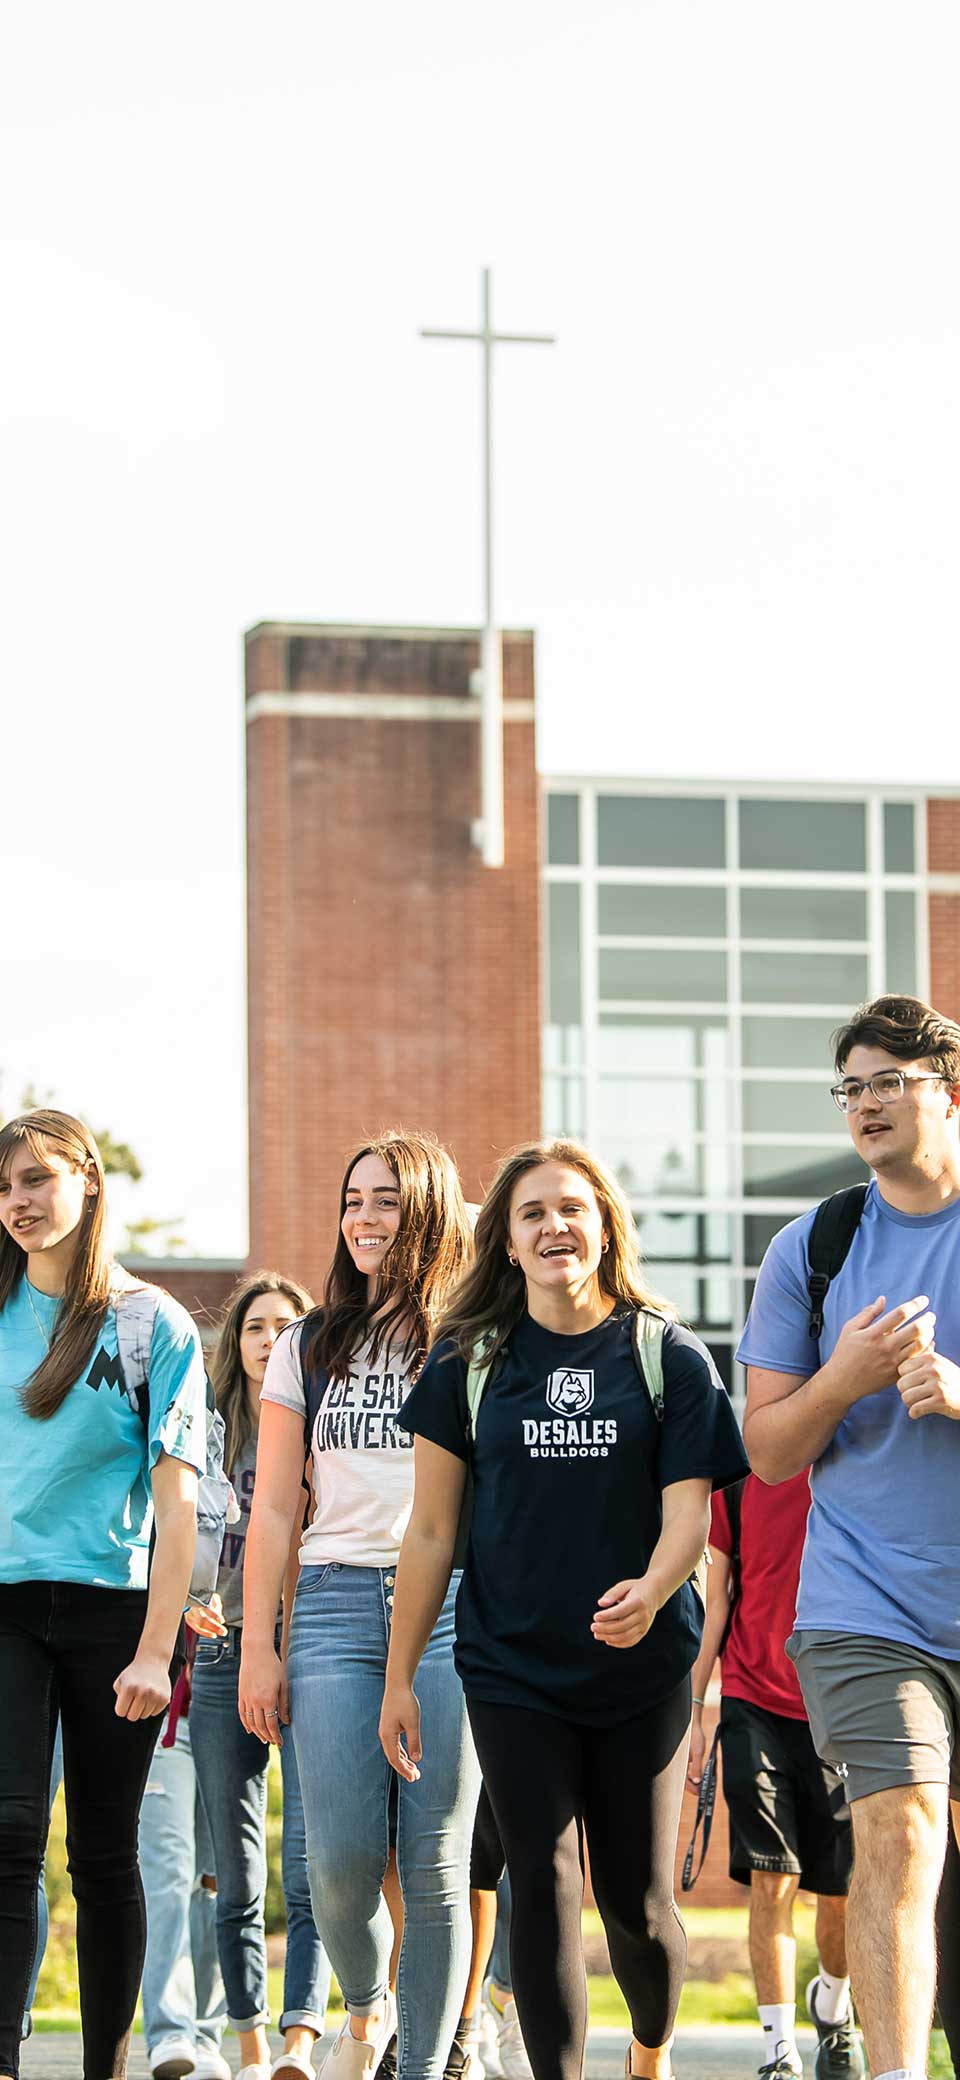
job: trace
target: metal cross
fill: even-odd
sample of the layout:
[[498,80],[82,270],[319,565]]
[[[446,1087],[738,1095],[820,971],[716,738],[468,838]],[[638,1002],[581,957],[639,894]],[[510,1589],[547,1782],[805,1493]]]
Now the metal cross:
[[484,268],[482,278],[482,325],[479,331],[422,328],[420,337],[478,342],[482,347],[484,462],[484,625],[482,638],[481,725],[482,812],[473,829],[474,842],[481,848],[485,866],[500,867],[504,861],[502,664],[501,645],[494,618],[492,435],[492,348],[500,344],[555,344],[553,335],[494,332],[492,317],[492,270]]

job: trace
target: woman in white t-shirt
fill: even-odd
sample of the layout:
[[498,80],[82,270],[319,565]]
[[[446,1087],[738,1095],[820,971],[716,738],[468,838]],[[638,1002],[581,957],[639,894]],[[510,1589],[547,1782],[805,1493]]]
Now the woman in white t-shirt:
[[[459,2019],[470,1954],[469,1859],[479,1775],[453,1659],[455,1577],[424,1654],[419,1692],[433,1735],[431,1772],[416,1784],[400,1784],[395,1838],[406,1919],[395,2003],[388,1987],[393,1930],[382,1887],[390,1843],[391,1773],[378,1743],[378,1720],[390,1635],[396,1562],[413,1497],[413,1441],[395,1420],[423,1361],[433,1326],[470,1253],[470,1232],[455,1166],[444,1150],[426,1136],[391,1134],[360,1149],[346,1168],[341,1194],[340,1232],[321,1308],[283,1335],[271,1355],[262,1392],[256,1487],[247,1545],[240,1711],[247,1730],[282,1746],[282,1726],[292,1725],[304,1803],[313,1912],[343,1993],[348,2019],[326,2061],[327,2080],[371,2080],[396,2030],[400,2080],[440,2080]],[[306,1425],[316,1503],[300,1549],[301,1572],[290,1631],[287,1684],[273,1644],[273,1619],[300,1491]]]

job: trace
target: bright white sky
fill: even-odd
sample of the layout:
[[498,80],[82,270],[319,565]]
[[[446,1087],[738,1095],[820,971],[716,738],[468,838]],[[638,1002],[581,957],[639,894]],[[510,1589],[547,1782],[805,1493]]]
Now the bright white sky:
[[478,350],[418,341],[418,326],[475,324],[482,264],[495,267],[495,320],[506,329],[557,332],[558,347],[501,350],[497,386],[500,619],[539,631],[540,762],[545,771],[960,781],[956,722],[960,295],[957,255],[959,16],[953,0],[722,0],[488,0],[482,5],[167,0],[160,10],[109,0],[3,8],[0,441],[7,915],[1,1101],[12,1110],[27,1079],[136,1144],[149,1176],[117,1205],[183,1219],[192,1249],[226,1255],[245,1248],[241,630],[260,618],[467,625],[480,619]]

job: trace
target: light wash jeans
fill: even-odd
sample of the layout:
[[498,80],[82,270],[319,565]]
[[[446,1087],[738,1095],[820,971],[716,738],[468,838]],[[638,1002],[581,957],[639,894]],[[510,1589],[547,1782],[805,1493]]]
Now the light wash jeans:
[[488,1969],[489,1975],[499,1987],[512,1987],[510,1959],[510,1939],[512,1908],[509,1878],[505,1870],[497,1889],[497,1914],[494,1939]]
[[[39,1873],[37,1907],[37,1938],[33,1965],[21,2030],[23,2039],[28,2038],[32,2030],[32,2009],[49,1933],[49,1911],[45,1888],[45,1857]],[[58,1719],[51,1769],[49,1804],[51,1813],[63,1775],[62,1730]]]
[[144,2031],[149,2052],[164,2038],[182,2035],[197,2048],[219,2050],[226,2023],[226,2006],[217,1950],[215,1894],[201,1883],[202,1876],[214,1876],[213,1853],[191,1752],[188,1720],[180,1718],[173,1748],[156,1747],[141,1809],[139,1827],[139,1857],[147,1910],[147,1937],[142,1986]]
[[[190,1723],[193,1757],[212,1838],[217,1885],[217,1934],[230,2021],[235,2031],[248,2030],[269,2021],[264,1913],[267,1868],[265,1834],[269,1748],[243,1728],[238,1708],[241,1631],[233,1626],[224,1640],[199,1641],[193,1672]],[[330,1964],[316,1931],[308,1880],[303,1812],[294,1743],[287,1728],[281,1753],[283,1800],[281,1870],[287,1921],[287,1939],[281,2031],[301,2024],[322,2036],[330,1983]]]
[[[292,1616],[288,1657],[292,1719],[305,1808],[309,1872],[315,1914],[349,2010],[362,2016],[380,2004],[386,1992],[394,1930],[381,1888],[389,1847],[389,1794],[393,1774],[380,1746],[378,1728],[389,1639],[394,1574],[384,1570],[331,1563],[302,1568]],[[419,1667],[416,1689],[421,1706],[425,1758],[418,1783],[397,1780],[397,1859],[406,1912],[398,1981],[399,2080],[440,2080],[461,2011],[470,1958],[469,1864],[480,1777],[460,1684],[453,1663],[456,1575]]]

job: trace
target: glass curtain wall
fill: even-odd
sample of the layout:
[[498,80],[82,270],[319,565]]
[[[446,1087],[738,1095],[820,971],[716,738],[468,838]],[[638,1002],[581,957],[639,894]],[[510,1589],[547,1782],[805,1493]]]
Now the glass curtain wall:
[[732,1360],[763,1251],[775,1231],[822,1196],[865,1175],[831,1099],[831,1032],[859,1002],[888,988],[928,994],[923,798],[819,791],[638,789],[612,783],[553,783],[547,791],[547,978],[544,1131],[583,1137],[614,1167],[631,1199],[650,1279],[705,1338],[735,1399],[743,1394]]

